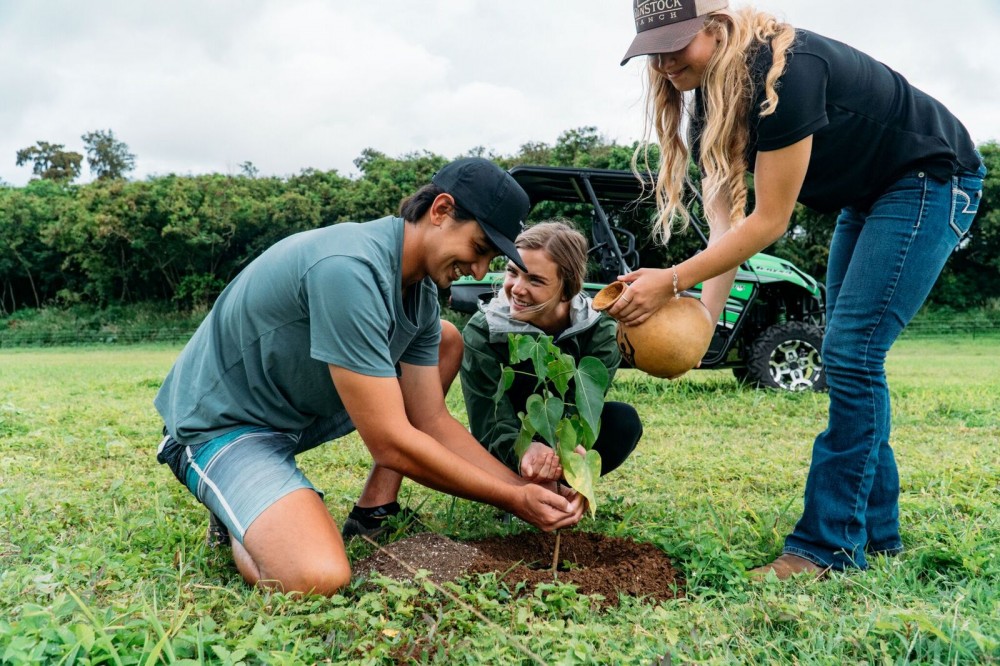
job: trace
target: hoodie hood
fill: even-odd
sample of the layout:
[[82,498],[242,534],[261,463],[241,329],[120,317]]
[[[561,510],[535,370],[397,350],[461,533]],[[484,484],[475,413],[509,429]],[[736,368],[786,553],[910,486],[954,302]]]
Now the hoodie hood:
[[[510,304],[505,293],[501,290],[491,300],[480,308],[484,314],[489,331],[489,339],[491,343],[502,343],[507,341],[509,333],[520,334],[543,335],[544,331],[527,322],[516,320],[511,317]],[[557,342],[587,330],[594,326],[601,320],[602,314],[592,309],[590,297],[581,292],[574,296],[570,303],[570,326],[555,338]]]

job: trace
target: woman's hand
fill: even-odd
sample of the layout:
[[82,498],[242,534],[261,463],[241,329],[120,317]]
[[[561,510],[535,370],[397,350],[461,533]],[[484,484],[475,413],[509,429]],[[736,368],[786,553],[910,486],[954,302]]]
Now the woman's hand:
[[619,299],[607,312],[611,316],[627,326],[641,324],[670,300],[674,296],[673,269],[642,268],[617,278],[629,284]]
[[542,442],[533,441],[521,459],[520,464],[520,474],[523,479],[535,483],[555,482],[562,478],[563,472],[558,456],[554,450]]

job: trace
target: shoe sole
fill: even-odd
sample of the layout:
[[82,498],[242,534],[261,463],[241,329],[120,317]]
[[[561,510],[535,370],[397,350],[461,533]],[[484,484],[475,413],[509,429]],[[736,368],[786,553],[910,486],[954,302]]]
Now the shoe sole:
[[209,524],[206,535],[206,544],[209,549],[217,549],[231,545],[229,529],[214,514],[210,512],[210,517]]
[[371,539],[375,539],[387,531],[390,526],[384,524],[374,528],[366,528],[358,521],[349,517],[345,522],[342,531],[342,536],[345,540],[360,536],[364,536]]
[[389,515],[378,527],[367,528],[359,521],[350,517],[346,519],[342,528],[342,538],[347,539],[359,536],[365,536],[373,540],[392,530],[408,530],[415,525],[422,524],[417,514],[407,509],[403,509],[400,513]]

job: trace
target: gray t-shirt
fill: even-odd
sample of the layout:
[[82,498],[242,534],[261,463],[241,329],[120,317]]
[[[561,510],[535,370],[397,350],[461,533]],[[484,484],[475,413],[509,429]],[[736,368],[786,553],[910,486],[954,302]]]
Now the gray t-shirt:
[[344,223],[296,234],[276,243],[245,268],[224,291],[176,361],[154,401],[171,435],[185,445],[199,444],[240,426],[257,425],[284,431],[301,431],[320,417],[334,416],[345,411],[329,374],[328,363],[368,376],[395,377],[399,361],[417,365],[436,365],[440,335],[439,309],[436,287],[428,277],[402,294],[401,275],[404,220],[389,217],[363,224]]

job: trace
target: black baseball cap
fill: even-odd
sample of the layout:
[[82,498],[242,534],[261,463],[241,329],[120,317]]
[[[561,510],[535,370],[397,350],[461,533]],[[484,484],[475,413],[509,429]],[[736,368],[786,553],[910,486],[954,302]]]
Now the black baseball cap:
[[432,182],[454,197],[457,205],[472,214],[492,244],[523,270],[527,270],[514,244],[516,238],[521,231],[530,206],[528,196],[511,175],[492,162],[482,158],[473,157],[458,159],[441,168],[432,178]]

